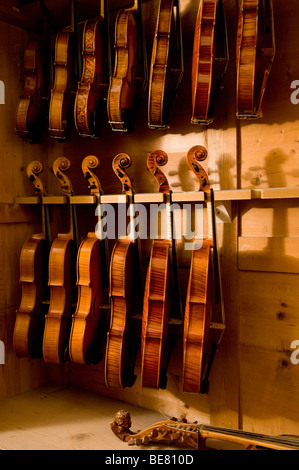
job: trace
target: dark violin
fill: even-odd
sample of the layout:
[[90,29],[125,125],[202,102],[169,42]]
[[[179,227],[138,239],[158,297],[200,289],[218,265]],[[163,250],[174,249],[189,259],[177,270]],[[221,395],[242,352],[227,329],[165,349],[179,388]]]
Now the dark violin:
[[[77,299],[75,262],[77,255],[78,239],[76,223],[76,216],[74,207],[70,203],[70,228],[68,233],[58,234],[52,244],[49,257],[49,271],[50,303],[48,312],[46,316],[43,343],[43,357],[45,362],[59,364],[64,362],[67,358],[69,337],[72,323],[73,307]],[[70,179],[64,174],[70,167],[70,161],[64,157],[57,158],[53,165],[53,170],[55,175],[60,181],[62,190],[62,194],[69,198],[74,193]]]
[[[149,77],[148,116],[148,127],[155,129],[162,129],[169,128],[169,115],[174,98],[183,75],[183,62],[182,53],[181,30],[179,10],[179,0],[160,0],[158,16],[153,44]],[[176,6],[176,22],[174,19],[174,9]]]
[[192,63],[192,112],[191,123],[196,124],[203,124],[207,125],[213,122],[214,112],[215,96],[219,88],[228,64],[228,51],[226,25],[221,0],[201,0],[199,5],[194,36]]
[[140,47],[141,43],[139,31],[138,0],[135,0],[132,8],[123,9],[118,12],[115,25],[115,40],[114,44],[115,52],[115,59],[114,72],[110,79],[108,94],[107,108],[109,123],[113,131],[127,132],[132,129],[140,92],[140,84],[142,72],[141,68]]
[[237,38],[237,117],[240,119],[257,119],[262,117],[262,104],[268,79],[274,59],[275,53],[275,48],[274,25],[272,0],[243,0],[240,8]]
[[[94,364],[99,361],[101,357],[100,350],[100,344],[104,334],[105,328],[104,316],[101,308],[107,301],[107,287],[108,283],[107,274],[107,249],[105,241],[100,232],[89,232],[79,246],[77,260],[77,275],[78,297],[77,306],[72,321],[72,326],[69,343],[69,349],[70,361],[83,364]],[[98,158],[92,155],[85,157],[82,163],[82,169],[84,176],[89,183],[91,195],[96,196],[97,204],[100,204],[100,196],[102,193],[101,183],[95,173],[95,170],[99,164]]]
[[33,143],[40,141],[43,125],[45,121],[46,104],[45,97],[47,93],[46,63],[44,42],[41,40],[33,40],[26,46],[24,61],[25,83],[23,92],[18,103],[16,115],[16,131],[18,136],[24,140]]
[[43,231],[33,235],[26,241],[22,248],[20,259],[20,280],[22,287],[22,295],[21,302],[16,314],[16,318],[13,336],[13,345],[16,355],[20,357],[42,358],[42,344],[45,320],[46,306],[43,302],[48,300],[48,260],[50,244],[50,234],[47,207],[43,202],[43,197],[45,194],[45,188],[39,175],[43,171],[43,167],[41,163],[37,161],[32,161],[27,168],[27,174],[30,180],[34,184],[35,193],[41,197],[42,205],[42,221]]

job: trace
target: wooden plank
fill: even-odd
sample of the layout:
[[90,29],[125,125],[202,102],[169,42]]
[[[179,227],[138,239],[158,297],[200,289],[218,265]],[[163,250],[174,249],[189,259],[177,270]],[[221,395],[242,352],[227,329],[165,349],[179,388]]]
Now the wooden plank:
[[299,250],[299,238],[283,237],[247,237],[243,236],[238,238],[238,265],[240,270],[294,273],[299,273],[299,260],[298,256]]
[[27,207],[20,205],[4,204],[0,204],[0,224],[9,224],[29,222],[32,223],[41,223],[41,215],[40,208],[37,207],[37,210],[33,210]]

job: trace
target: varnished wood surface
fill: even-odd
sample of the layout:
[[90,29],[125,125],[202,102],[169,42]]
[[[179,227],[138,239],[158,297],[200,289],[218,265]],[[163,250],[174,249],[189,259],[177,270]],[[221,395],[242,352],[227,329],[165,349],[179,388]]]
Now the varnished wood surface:
[[76,128],[79,134],[89,136],[94,136],[99,134],[97,112],[101,103],[105,96],[104,85],[105,68],[104,57],[104,49],[105,45],[104,38],[104,21],[103,17],[97,17],[99,18],[87,20],[84,25],[82,50],[83,58],[83,69],[81,79],[78,83],[74,109],[74,118]]
[[133,240],[128,239],[118,240],[112,251],[110,266],[110,297],[111,307],[110,326],[107,335],[107,339],[105,365],[105,382],[108,387],[124,387],[126,384],[128,370],[126,364],[131,361],[129,355],[132,354],[132,345],[130,345],[130,338],[132,325],[131,321],[132,311],[132,296],[133,280],[132,276],[133,262],[133,250],[136,249]]
[[18,136],[26,141],[32,142],[36,142],[40,140],[43,126],[45,124],[46,110],[46,101],[45,101],[47,90],[46,63],[45,48],[43,40],[33,40],[26,46],[24,61],[24,68],[25,80],[24,89],[17,106],[16,117],[16,131]]
[[73,61],[72,38],[72,33],[64,31],[60,31],[56,36],[55,49],[55,77],[53,87],[51,91],[50,107],[49,112],[49,128],[50,136],[55,139],[64,140],[68,138],[70,129],[73,121],[73,114],[72,81]]
[[195,123],[202,122],[207,123],[210,117],[209,113],[211,93],[213,66],[213,62],[215,58],[215,30],[216,16],[218,4],[218,0],[201,0],[198,11],[194,36],[193,54],[192,63],[192,113],[191,122]]
[[136,107],[138,88],[138,83],[136,79],[139,72],[138,61],[139,37],[137,28],[136,11],[132,10],[120,10],[117,15],[115,26],[115,38],[114,42],[115,54],[115,63],[113,76],[110,79],[107,105],[108,119],[112,130],[123,132],[127,132],[132,129],[134,115],[136,111]]

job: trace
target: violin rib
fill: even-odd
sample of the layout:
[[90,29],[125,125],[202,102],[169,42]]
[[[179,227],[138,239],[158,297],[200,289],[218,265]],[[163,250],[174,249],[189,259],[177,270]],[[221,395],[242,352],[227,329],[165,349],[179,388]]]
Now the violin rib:
[[152,251],[145,284],[142,326],[142,341],[141,345],[142,361],[142,365],[141,374],[143,387],[159,388],[160,384],[160,376],[165,357],[165,343],[167,335],[167,330],[170,313],[170,256],[171,242],[168,240],[157,240],[153,241]]
[[52,138],[60,140],[64,140],[68,137],[72,122],[72,106],[73,102],[72,95],[72,33],[64,31],[60,31],[56,36],[55,49],[55,76],[54,85],[51,91],[50,107],[49,114],[49,131]]
[[215,27],[217,8],[218,4],[217,0],[201,0],[197,17],[194,38],[192,65],[192,116],[191,123],[205,122],[209,122],[209,114],[212,84],[213,64],[215,56]]
[[43,41],[39,40],[30,41],[25,51],[24,63],[25,81],[24,89],[21,97],[18,102],[16,116],[16,132],[19,137],[26,141],[34,143],[39,141],[42,133],[42,127],[45,122],[45,98],[47,87],[45,60],[45,49]]
[[[149,80],[148,109],[148,124],[149,128],[158,129],[162,129],[169,128],[169,114],[174,96],[177,88],[182,78],[182,63],[177,67],[171,67],[172,54],[175,55],[172,49],[173,29],[173,14],[174,0],[160,0],[159,10],[152,50],[150,71]],[[177,6],[177,18],[179,18],[179,6]]]
[[134,244],[132,240],[126,239],[117,242],[112,251],[110,266],[110,286],[111,314],[110,327],[107,336],[105,367],[105,379],[107,387],[120,387],[122,388],[126,386],[127,373],[126,364],[130,347],[129,341],[130,339],[131,315],[130,314],[132,298],[132,278],[133,256]]
[[16,314],[16,318],[13,336],[13,345],[15,353],[19,357],[42,358],[42,346],[45,318],[43,311],[43,303],[47,287],[47,277],[43,274],[47,272],[47,263],[48,251],[44,233],[33,235],[30,239],[26,241],[22,248],[20,259],[20,281],[22,285],[22,295],[21,302]]
[[79,81],[76,94],[74,113],[75,126],[79,134],[85,136],[94,136],[98,135],[96,114],[100,104],[104,98],[103,84],[104,70],[104,22],[102,16],[98,18],[87,20],[84,25],[82,50],[83,58],[83,68],[81,80]]
[[262,108],[262,103],[266,88],[268,77],[271,70],[275,54],[274,26],[272,0],[266,0],[263,2],[260,0],[243,0],[239,16],[237,39],[237,117],[240,119],[257,119],[263,117]]
[[127,132],[131,130],[132,126],[132,121],[136,106],[137,84],[136,75],[138,72],[138,35],[135,10],[120,10],[117,15],[115,27],[115,64],[113,76],[110,79],[108,94],[107,108],[109,123],[113,131]]
[[71,327],[72,317],[72,307],[75,300],[74,290],[73,262],[75,255],[75,249],[72,237],[67,234],[59,234],[53,242],[51,247],[49,259],[49,275],[50,297],[50,303],[49,310],[46,316],[43,343],[43,357],[45,362],[60,364],[64,362]]

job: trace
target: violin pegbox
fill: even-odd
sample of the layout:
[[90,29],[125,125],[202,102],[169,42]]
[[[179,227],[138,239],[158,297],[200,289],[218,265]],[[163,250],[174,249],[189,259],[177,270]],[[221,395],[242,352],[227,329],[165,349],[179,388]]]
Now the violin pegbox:
[[70,168],[71,164],[69,159],[65,157],[59,157],[54,161],[53,166],[53,171],[55,175],[61,184],[62,194],[70,196],[73,192],[73,189],[72,184],[69,178],[65,173],[69,168]]
[[113,170],[121,182],[122,184],[122,191],[124,194],[131,195],[133,194],[133,189],[132,182],[130,178],[127,174],[125,170],[131,166],[132,161],[130,156],[124,153],[119,153],[114,159],[112,165]]
[[159,189],[159,192],[166,193],[170,194],[170,187],[167,178],[160,168],[162,166],[166,165],[168,161],[168,156],[164,151],[158,150],[149,154],[147,161],[147,165],[148,169],[157,181]]
[[43,167],[42,163],[38,161],[32,161],[27,167],[27,175],[29,179],[33,184],[35,192],[40,195],[44,195],[44,187],[43,183],[41,179],[38,175],[42,173],[44,168]]
[[90,156],[85,157],[82,163],[82,171],[85,179],[88,181],[91,194],[102,194],[103,192],[101,184],[99,179],[95,173],[95,169],[99,166],[99,160],[96,156],[92,155],[88,155]]
[[202,162],[207,159],[208,154],[207,150],[204,146],[196,145],[189,150],[187,154],[187,162],[190,168],[193,172],[198,180],[199,186],[199,191],[209,192],[210,186],[208,176],[206,172],[202,166],[200,162]]

